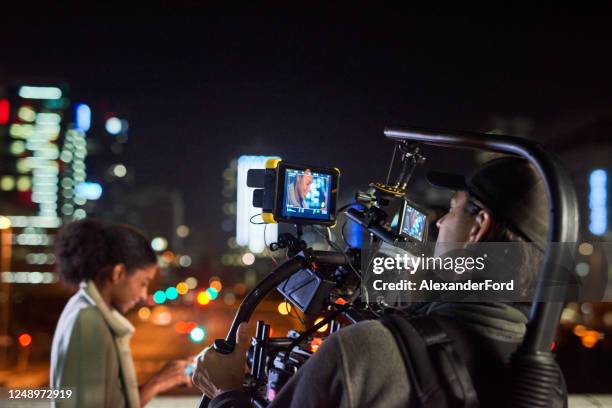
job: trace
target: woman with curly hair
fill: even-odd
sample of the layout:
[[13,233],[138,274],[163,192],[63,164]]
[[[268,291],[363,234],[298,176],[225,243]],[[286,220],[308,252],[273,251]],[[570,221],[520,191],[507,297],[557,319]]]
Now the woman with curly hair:
[[67,303],[58,322],[52,344],[51,361],[51,384],[53,388],[65,387],[72,388],[74,392],[71,398],[56,401],[56,407],[85,407],[134,408],[143,406],[157,394],[180,384],[190,384],[185,371],[188,360],[178,360],[170,362],[147,382],[139,387],[136,377],[129,342],[135,329],[124,315],[147,296],[147,286],[154,278],[157,271],[156,256],[145,237],[134,228],[123,225],[109,225],[93,220],[81,220],[65,225],[56,236],[55,245],[58,271],[64,281],[81,287]]

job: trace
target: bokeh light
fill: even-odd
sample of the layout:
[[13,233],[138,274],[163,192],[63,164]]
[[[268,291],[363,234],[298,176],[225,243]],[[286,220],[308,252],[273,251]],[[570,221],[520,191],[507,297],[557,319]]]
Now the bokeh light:
[[171,300],[175,300],[178,296],[178,292],[176,288],[174,287],[170,287],[166,289],[165,294],[167,299]]
[[155,292],[153,296],[153,301],[158,304],[161,304],[165,302],[166,300],[166,295],[164,291],[159,290]]
[[215,289],[218,292],[220,292],[222,288],[222,284],[221,284],[220,280],[215,280],[210,283],[210,287]]
[[25,334],[21,334],[18,338],[18,341],[21,347],[26,347],[30,345],[32,341],[32,338],[30,334],[24,333]]
[[141,320],[145,321],[148,320],[151,314],[151,310],[148,307],[144,306],[138,310],[138,316]]
[[215,289],[211,287],[210,287],[205,291],[209,293],[211,300],[215,300],[218,296],[219,292]]
[[179,295],[185,295],[189,290],[187,283],[183,282],[181,282],[176,285],[176,289]]
[[205,330],[201,327],[197,327],[190,331],[190,338],[193,342],[197,342],[197,343],[201,342],[206,338],[206,334]]
[[198,280],[194,277],[188,277],[185,281],[185,282],[190,290],[192,290],[196,288],[198,284]]
[[206,305],[210,303],[211,299],[210,294],[206,290],[199,292],[196,298],[197,303],[201,305]]
[[282,315],[288,315],[291,311],[291,305],[287,302],[280,302],[277,308],[279,313]]
[[[328,328],[328,324],[325,324],[320,328],[316,331],[323,333],[321,332],[326,332]],[[315,325],[324,320],[324,318],[322,317],[316,318]]]

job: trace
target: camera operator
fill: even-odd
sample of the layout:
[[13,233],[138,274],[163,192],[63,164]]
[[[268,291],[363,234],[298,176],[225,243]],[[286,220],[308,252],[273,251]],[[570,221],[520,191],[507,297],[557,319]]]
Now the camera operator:
[[[405,364],[393,334],[378,320],[368,320],[349,326],[328,337],[320,348],[274,398],[271,407],[408,407],[413,402],[409,370]],[[436,222],[439,232],[436,244],[436,253],[476,242],[513,242],[517,241],[545,243],[547,239],[547,199],[543,184],[532,167],[522,159],[507,157],[487,162],[467,176],[430,172],[429,179],[432,184],[454,190],[448,212]],[[411,306],[411,314],[445,316],[454,329],[449,334],[458,353],[467,366],[481,406],[499,405],[506,396],[503,391],[508,381],[506,365],[511,355],[521,342],[526,330],[528,304],[490,303],[427,303]],[[246,324],[242,324],[238,332],[236,350],[227,356],[208,349],[199,358],[193,381],[212,400],[208,408],[252,406],[249,396],[241,390],[249,338],[246,332]],[[537,270],[523,267],[522,285],[534,278]],[[530,262],[536,254],[526,254],[520,262]]]

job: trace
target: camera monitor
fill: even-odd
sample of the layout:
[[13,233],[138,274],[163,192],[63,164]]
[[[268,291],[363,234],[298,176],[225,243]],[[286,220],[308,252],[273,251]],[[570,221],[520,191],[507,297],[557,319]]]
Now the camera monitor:
[[427,221],[426,214],[416,208],[409,202],[405,200],[399,231],[400,235],[408,239],[420,242],[424,242],[426,237]]
[[282,216],[288,218],[297,217],[307,219],[325,220],[329,219],[330,213],[330,205],[332,178],[331,174],[315,172],[310,169],[305,169],[287,168],[285,171],[284,182],[282,212]]
[[340,171],[336,169],[286,163],[277,158],[267,161],[265,170],[249,170],[247,178],[247,185],[256,188],[253,193],[253,205],[263,209],[262,219],[267,223],[283,222],[297,224],[312,224],[333,225],[336,221],[336,201]]

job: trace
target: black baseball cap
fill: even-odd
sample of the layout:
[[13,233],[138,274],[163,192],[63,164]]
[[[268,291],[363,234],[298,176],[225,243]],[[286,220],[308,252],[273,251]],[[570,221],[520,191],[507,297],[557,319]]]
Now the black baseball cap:
[[467,175],[437,172],[430,172],[427,176],[430,183],[436,186],[457,191],[466,191],[478,201],[491,211],[494,217],[507,223],[509,227],[543,248],[547,240],[549,208],[545,186],[543,181],[532,165],[524,159],[509,156],[488,161]]

